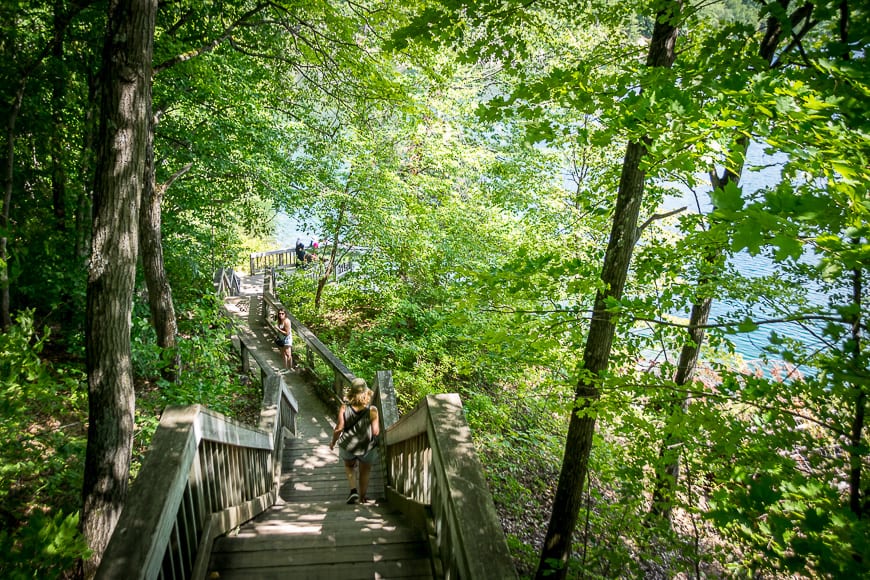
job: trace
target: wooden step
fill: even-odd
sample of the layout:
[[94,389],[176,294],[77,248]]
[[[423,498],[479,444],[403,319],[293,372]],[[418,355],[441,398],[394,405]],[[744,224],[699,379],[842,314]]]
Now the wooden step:
[[324,578],[432,578],[432,566],[427,544],[419,532],[407,525],[399,515],[385,506],[375,504],[349,505],[341,501],[324,502],[290,503],[274,507],[240,528],[236,534],[216,539],[209,568],[209,578],[220,579],[249,578]]
[[[342,462],[335,451],[330,451],[327,443],[314,444],[296,440],[287,440],[282,460],[282,477],[280,495],[285,502],[298,502],[329,501],[346,499],[350,491]],[[384,480],[380,457],[372,466],[367,496],[371,499],[382,499],[384,495]]]

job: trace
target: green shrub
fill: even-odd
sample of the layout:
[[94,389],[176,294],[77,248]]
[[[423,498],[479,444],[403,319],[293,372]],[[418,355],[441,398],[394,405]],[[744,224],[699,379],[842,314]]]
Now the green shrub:
[[48,331],[39,336],[33,327],[33,312],[25,311],[18,315],[15,323],[6,333],[0,334],[0,414],[4,419],[0,424],[0,507],[4,523],[0,538],[0,578],[57,578],[68,570],[76,559],[86,554],[86,546],[77,529],[86,436],[84,419],[87,411],[86,382],[81,370],[72,368],[51,368],[40,356],[46,343]]

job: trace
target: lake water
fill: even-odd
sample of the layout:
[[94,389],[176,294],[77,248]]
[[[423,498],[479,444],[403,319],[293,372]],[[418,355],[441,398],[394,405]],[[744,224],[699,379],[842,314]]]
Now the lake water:
[[[793,337],[811,345],[820,345],[818,341],[809,330],[794,323],[787,324],[764,325],[752,332],[733,334],[728,337],[734,344],[736,352],[749,362],[755,361],[763,357],[763,349],[769,342],[769,334],[774,331],[781,335]],[[776,185],[781,179],[781,168],[786,159],[784,155],[766,155],[760,145],[753,144],[747,154],[747,166],[741,178],[741,187],[745,194],[753,193],[763,188]],[[752,278],[774,275],[780,266],[764,256],[752,256],[745,250],[732,257],[728,262],[745,277]],[[709,191],[700,192],[698,201],[693,194],[683,187],[684,196],[667,199],[662,209],[674,209],[686,205],[689,211],[698,211],[699,201],[701,212],[708,213],[712,208],[709,198]],[[721,300],[714,300],[710,317],[710,324],[720,322],[730,313],[736,312],[741,305],[725,302]],[[807,284],[802,287],[808,300],[814,304],[823,305],[827,303],[826,296],[817,287]],[[752,307],[753,317],[767,318],[773,314],[760,303]],[[674,314],[688,318],[688,312]]]
[[317,237],[314,233],[304,231],[299,226],[297,221],[283,212],[279,212],[275,218],[275,242],[278,248],[282,249],[295,247],[297,239],[301,241],[308,247],[313,240]]

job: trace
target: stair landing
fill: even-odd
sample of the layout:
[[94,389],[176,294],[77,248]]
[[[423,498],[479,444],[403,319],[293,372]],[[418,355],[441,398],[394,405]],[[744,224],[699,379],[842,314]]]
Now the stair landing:
[[407,527],[398,514],[378,504],[350,505],[341,500],[310,503],[289,503],[275,507],[240,528],[237,534],[216,540],[212,554],[209,578],[220,579],[343,579],[432,578],[431,562],[427,544],[419,533]]

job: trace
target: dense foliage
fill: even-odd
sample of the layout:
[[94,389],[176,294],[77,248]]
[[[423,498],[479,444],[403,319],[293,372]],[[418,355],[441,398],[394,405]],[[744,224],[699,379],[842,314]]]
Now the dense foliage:
[[[835,577],[866,575],[869,567],[866,302],[868,251],[868,12],[864,3],[847,1],[590,2],[327,2],[205,3],[186,1],[159,4],[154,42],[154,176],[161,199],[165,268],[178,318],[178,346],[170,353],[157,346],[143,279],[138,279],[130,328],[137,390],[135,455],[143,453],[163,405],[197,403],[244,418],[258,386],[239,381],[211,292],[214,268],[245,265],[247,252],[271,247],[277,211],[331,246],[360,248],[357,271],[342,284],[317,287],[290,275],[281,288],[284,302],[360,376],[391,369],[403,410],[428,393],[460,392],[519,571],[534,574],[551,510],[577,385],[588,378],[583,357],[596,295],[608,292],[601,281],[626,145],[645,144],[638,239],[623,296],[606,303],[616,329],[606,371],[593,378],[599,396],[581,408],[597,422],[568,573],[585,577],[737,575]],[[4,201],[0,218],[0,279],[3,283],[2,386],[1,575],[17,577],[64,574],[87,549],[77,531],[85,432],[84,320],[102,38],[108,2],[6,2],[0,8],[0,102],[4,116]],[[678,52],[672,69],[648,67],[645,58],[657,13],[673,8]],[[687,345],[701,351],[686,380],[678,380]],[[709,321],[689,323],[705,300],[712,305]],[[168,381],[162,371],[174,356],[180,361],[178,377]],[[741,356],[746,341],[754,341],[758,355]]]

